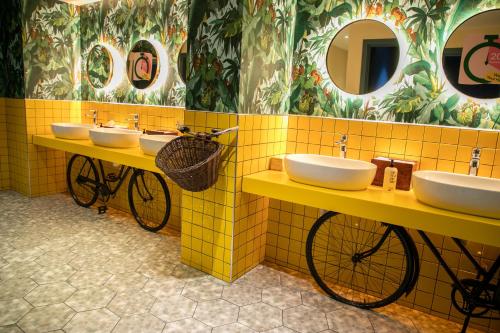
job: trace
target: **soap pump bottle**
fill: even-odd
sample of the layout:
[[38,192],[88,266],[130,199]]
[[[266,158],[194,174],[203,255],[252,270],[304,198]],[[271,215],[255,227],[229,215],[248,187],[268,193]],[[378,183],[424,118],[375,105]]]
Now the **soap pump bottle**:
[[394,161],[395,160],[391,159],[390,164],[390,166],[385,168],[384,173],[383,185],[383,189],[387,191],[394,191],[396,188],[398,172],[398,169],[394,167]]

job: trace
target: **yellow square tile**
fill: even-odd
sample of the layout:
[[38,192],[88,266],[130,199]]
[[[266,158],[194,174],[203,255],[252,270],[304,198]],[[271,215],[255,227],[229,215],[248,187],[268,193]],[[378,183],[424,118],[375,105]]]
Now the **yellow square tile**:
[[288,127],[294,129],[296,129],[298,125],[298,118],[300,117],[292,115],[294,116],[289,116],[288,121]]
[[309,117],[305,116],[301,116],[297,118],[299,119],[298,120],[297,129],[302,130],[309,130],[310,126],[310,121]]
[[471,157],[471,155],[472,147],[468,146],[458,146],[457,148],[456,161],[463,162],[469,162]]
[[368,121],[364,121],[362,124],[362,135],[365,136],[376,136],[377,132],[377,122]]
[[395,139],[406,139],[408,134],[408,125],[396,124],[394,124],[392,130],[392,138]]
[[415,156],[420,156],[422,152],[422,148],[423,144],[421,141],[417,141],[409,140],[406,144],[406,149],[405,153],[406,155]]
[[362,130],[363,122],[359,121],[352,120],[349,122],[348,133],[351,135],[360,135],[362,134]]
[[393,154],[405,154],[406,142],[405,140],[395,139],[391,139],[390,146],[390,153]]
[[477,146],[483,148],[496,148],[498,136],[498,131],[480,131],[479,134],[478,139]]
[[477,142],[479,131],[470,129],[461,129],[459,135],[459,144],[461,145],[475,147],[477,144]]
[[388,153],[390,148],[390,139],[377,137],[375,143],[375,151],[380,152],[384,152]]
[[349,121],[345,119],[336,119],[335,124],[335,132],[341,134],[346,134],[348,133]]
[[439,144],[437,143],[424,142],[422,148],[422,157],[431,158],[437,158],[438,156],[439,148]]
[[459,138],[460,130],[456,128],[443,128],[442,131],[441,143],[447,144],[451,144],[455,145],[459,143]]
[[393,125],[389,123],[385,123],[381,122],[382,123],[378,123],[377,128],[377,137],[380,138],[391,138],[392,133],[392,129]]
[[310,120],[310,124],[309,128],[311,131],[315,131],[320,132],[322,129],[322,123],[323,119],[319,117],[311,117]]
[[322,124],[322,131],[324,132],[328,132],[333,133],[335,129],[335,119],[329,118],[324,118]]
[[494,164],[495,154],[495,149],[485,148],[481,150],[480,163],[484,165],[492,165]]
[[439,153],[438,158],[441,160],[445,160],[454,161],[456,157],[457,151],[457,147],[456,145],[448,144],[440,144],[439,149]]
[[440,127],[426,126],[424,128],[424,133],[423,140],[427,142],[440,142],[441,138],[441,131],[442,131]]

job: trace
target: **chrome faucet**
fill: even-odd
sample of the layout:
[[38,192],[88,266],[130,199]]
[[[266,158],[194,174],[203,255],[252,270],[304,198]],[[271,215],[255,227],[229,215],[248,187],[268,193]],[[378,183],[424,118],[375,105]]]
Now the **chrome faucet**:
[[128,121],[133,121],[134,125],[134,130],[139,131],[139,114],[131,114],[129,115],[133,117],[131,118],[129,118]]
[[96,127],[97,127],[98,123],[98,111],[96,110],[90,110],[90,112],[86,114],[87,117],[91,117],[93,125]]
[[346,134],[342,134],[340,140],[336,142],[337,146],[338,144],[340,148],[339,155],[340,158],[346,158],[347,146],[348,137]]
[[481,149],[477,147],[476,147],[472,149],[471,158],[469,165],[469,175],[473,176],[477,176],[479,165],[480,159]]

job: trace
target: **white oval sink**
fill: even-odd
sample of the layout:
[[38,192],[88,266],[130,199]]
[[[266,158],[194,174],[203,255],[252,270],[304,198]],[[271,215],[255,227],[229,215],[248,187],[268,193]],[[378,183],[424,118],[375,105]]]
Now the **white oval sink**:
[[133,130],[118,128],[95,128],[89,130],[89,135],[92,142],[96,145],[114,148],[131,148],[139,146],[139,139],[143,132]]
[[160,149],[167,143],[178,137],[179,136],[173,135],[144,135],[140,137],[139,143],[140,141],[140,146],[144,154],[156,156]]
[[436,207],[448,210],[475,215],[500,219],[500,180],[491,178],[465,175],[436,171],[418,171],[413,174],[414,192],[417,199],[423,203]]
[[92,127],[92,125],[72,123],[52,123],[51,126],[52,131],[55,137],[65,139],[80,140],[89,139],[89,131]]
[[285,157],[284,163],[286,171],[290,179],[297,182],[311,185],[341,190],[364,190],[372,183],[375,176],[377,167],[371,163],[363,161],[311,154],[292,154]]

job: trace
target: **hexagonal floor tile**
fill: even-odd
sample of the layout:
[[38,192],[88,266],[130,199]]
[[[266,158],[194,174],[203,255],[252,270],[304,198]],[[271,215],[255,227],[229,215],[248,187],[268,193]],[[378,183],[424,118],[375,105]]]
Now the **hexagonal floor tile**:
[[18,326],[26,333],[34,333],[52,331],[60,329],[72,318],[75,312],[65,304],[55,304],[36,308],[33,309],[18,322]]
[[44,267],[39,270],[34,274],[30,277],[35,281],[40,284],[52,283],[53,282],[65,281],[77,271],[74,268],[68,265],[61,265],[57,266],[50,266]]
[[148,280],[148,278],[141,274],[136,272],[131,272],[129,273],[124,273],[113,275],[105,284],[106,287],[119,293],[127,291],[127,292],[132,291],[137,291],[142,289]]
[[362,333],[374,332],[373,327],[366,312],[362,310],[354,308],[343,308],[330,312],[327,315],[328,324],[329,328],[339,333],[350,332],[356,331]]
[[121,319],[113,330],[113,333],[154,333],[156,332],[161,333],[166,323],[151,314],[140,314],[138,315],[134,315],[129,317],[125,317]]
[[237,321],[238,317],[239,307],[235,305],[224,300],[218,299],[199,303],[194,314],[194,318],[199,320],[208,325],[213,327],[220,326],[233,323]]
[[112,257],[106,264],[105,268],[109,273],[116,274],[131,272],[133,272],[137,270],[141,264],[140,261],[137,260],[133,258],[130,258]]
[[326,313],[332,311],[334,311],[343,307],[342,303],[338,302],[334,300],[329,297],[323,295],[315,292],[304,291],[306,292],[301,292],[302,296],[302,301],[304,305],[318,309],[318,310]]
[[[268,331],[265,331],[265,333],[296,333],[296,332],[286,327],[282,326],[281,326]],[[331,333],[328,331],[323,331],[325,332],[320,332],[323,333]]]
[[0,309],[3,309],[0,312],[0,326],[10,325],[14,324],[33,308],[32,306],[23,299],[12,299],[0,301]]
[[114,313],[122,317],[131,315],[144,313],[148,312],[155,301],[155,298],[149,294],[145,292],[141,291],[142,292],[125,293],[117,294],[110,303],[107,307],[110,310]]
[[167,323],[162,333],[177,333],[181,332],[198,333],[209,333],[213,330],[211,327],[193,318],[189,318],[169,323]]
[[26,300],[35,306],[41,306],[53,304],[62,303],[67,299],[74,293],[76,289],[70,285],[65,282],[61,282],[55,283],[41,285],[32,290],[30,293],[25,296]]
[[0,270],[0,280],[7,280],[15,278],[25,278],[29,277],[38,271],[42,266],[33,261],[27,262],[16,262],[10,263],[4,266]]
[[38,286],[32,279],[28,278],[22,278],[20,279],[11,279],[0,283],[0,300],[13,299],[18,298],[22,298],[32,290]]
[[77,288],[87,288],[97,286],[102,286],[111,278],[112,274],[104,271],[96,270],[91,270],[85,271],[79,271],[70,277],[69,282],[70,284]]
[[185,285],[185,281],[172,277],[163,278],[159,281],[152,279],[147,282],[143,289],[146,292],[157,298],[167,298],[171,296],[180,295]]
[[233,323],[231,324],[225,325],[214,328],[213,327],[212,333],[255,333],[257,332],[239,323]]
[[167,261],[155,261],[149,262],[144,263],[138,268],[137,272],[141,273],[149,278],[154,278],[160,280],[169,277],[171,273],[175,267],[175,264]]
[[213,281],[206,279],[191,281],[187,283],[183,290],[182,295],[196,301],[203,301],[212,300],[220,298],[223,290],[223,286]]
[[280,287],[280,272],[270,267],[259,265],[249,272],[242,278],[236,281],[237,284],[245,284],[250,285],[254,287],[261,288],[265,288]]
[[108,288],[102,287],[95,287],[91,288],[88,288],[76,291],[71,297],[67,299],[65,303],[78,312],[92,310],[101,308],[105,307],[109,303],[116,293]]
[[317,309],[311,308],[310,308],[303,305],[292,308],[283,311],[283,322],[285,326],[294,330],[301,333],[315,333],[323,331],[329,328],[327,320],[325,315],[323,312],[319,312]]
[[262,301],[266,303],[279,308],[284,309],[296,306],[302,304],[301,295],[299,291],[292,290],[288,288],[280,287],[275,288],[267,288],[263,290],[262,295]]
[[120,318],[110,311],[106,309],[99,309],[83,312],[77,313],[64,327],[64,331],[68,333],[86,333],[90,332],[97,333],[104,333],[111,332]]
[[255,303],[260,302],[262,298],[262,289],[243,284],[232,284],[232,285],[224,287],[222,298],[232,303],[237,305],[242,306]]
[[59,266],[68,263],[76,257],[76,254],[70,251],[64,250],[60,250],[56,251],[50,251],[45,253],[36,259],[35,261],[42,266]]
[[270,305],[263,303],[257,303],[241,307],[238,319],[238,322],[243,324],[255,330],[260,331],[264,331],[272,329],[277,327],[282,326],[282,311],[279,309]]
[[201,271],[191,267],[184,264],[179,264],[173,269],[172,274],[172,276],[184,280],[190,280],[202,278],[208,276],[207,274]]
[[152,314],[165,321],[170,322],[188,318],[192,317],[194,312],[196,308],[197,303],[194,301],[183,296],[173,296],[168,298],[157,301],[153,306],[150,311]]

